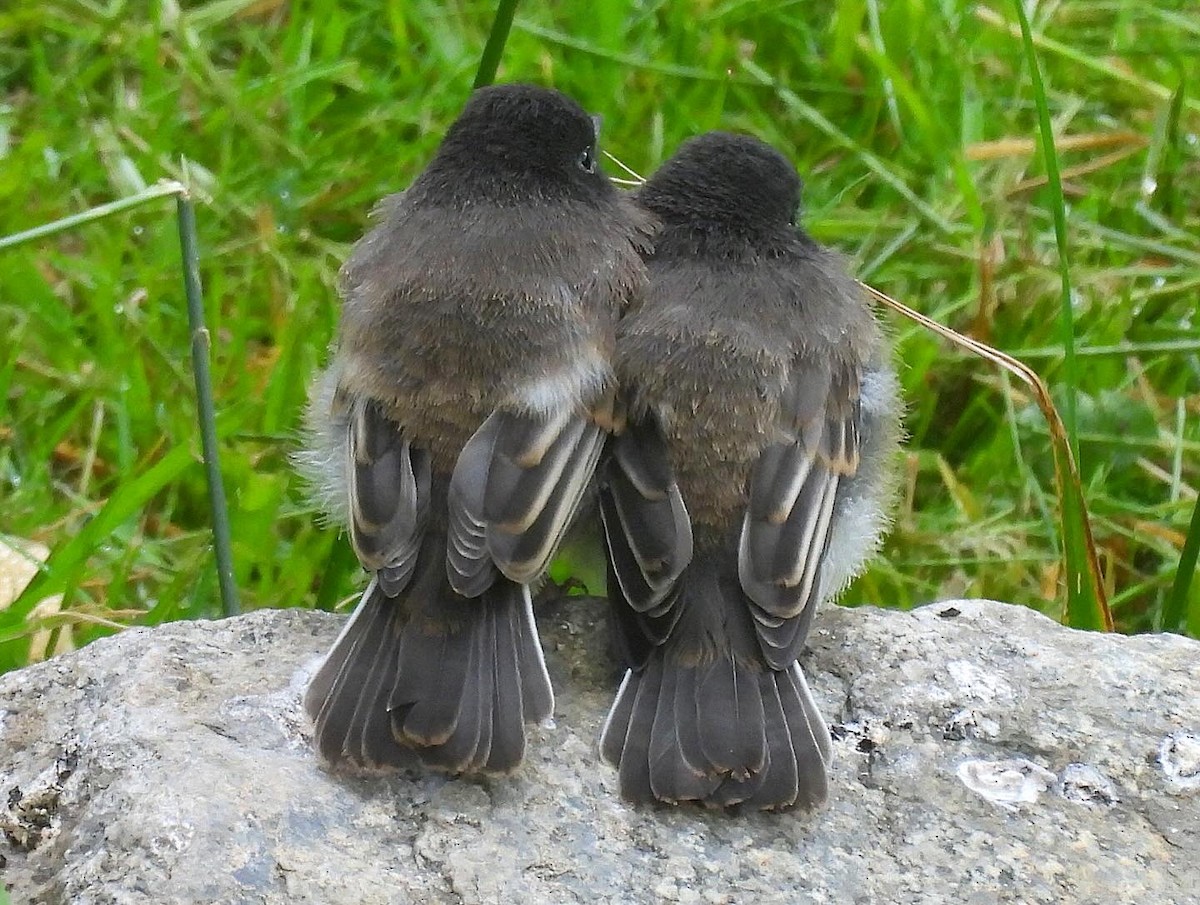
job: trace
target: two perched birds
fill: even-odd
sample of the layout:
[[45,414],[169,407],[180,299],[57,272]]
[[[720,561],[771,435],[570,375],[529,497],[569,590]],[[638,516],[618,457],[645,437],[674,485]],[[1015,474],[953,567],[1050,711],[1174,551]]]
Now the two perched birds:
[[768,809],[817,804],[826,798],[830,737],[797,661],[817,604],[842,590],[876,548],[886,520],[901,410],[885,344],[861,291],[838,259],[795,227],[801,180],[780,153],[749,137],[714,132],[690,140],[635,194],[620,193],[597,168],[597,122],[563,94],[522,84],[477,90],[412,187],[382,203],[380,224],[358,243],[343,272],[344,309],[333,363],[317,382],[309,414],[311,441],[303,461],[372,577],[360,603],[308,688],[305,700],[323,759],[368,768],[425,766],[455,774],[511,772],[525,755],[525,726],[551,716],[553,699],[529,598],[585,497],[597,491],[607,547],[614,631],[627,671],[602,732],[601,755],[618,768],[621,794],[631,801],[692,801]]

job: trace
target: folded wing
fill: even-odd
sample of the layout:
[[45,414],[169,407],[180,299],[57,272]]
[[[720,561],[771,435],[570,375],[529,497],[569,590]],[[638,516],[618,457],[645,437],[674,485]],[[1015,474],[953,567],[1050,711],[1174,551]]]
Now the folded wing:
[[479,596],[500,574],[525,585],[537,579],[546,569],[574,515],[594,473],[606,435],[590,414],[578,410],[545,414],[498,411],[492,414],[466,444],[457,462],[450,484],[447,566],[452,588],[467,597]]
[[749,600],[763,656],[774,669],[785,669],[797,657],[816,607],[820,584],[820,570],[826,554],[839,482],[857,472],[859,460],[860,375],[857,369],[827,361],[817,361],[796,360],[780,404],[779,439],[765,447],[754,469],[739,545],[739,579]]
[[602,473],[601,512],[609,555],[610,573],[621,593],[611,594],[629,662],[640,665],[653,647],[666,640],[681,616],[678,579],[693,557],[693,539],[691,523],[669,462],[665,440],[652,415],[629,424],[624,432],[611,438]]
[[377,574],[381,589],[389,596],[396,596],[406,587],[411,577],[429,514],[431,477],[429,455],[404,437],[398,425],[387,418],[377,402],[362,399],[354,401],[347,427],[347,438],[350,514],[349,524],[351,539],[357,556],[364,567]]

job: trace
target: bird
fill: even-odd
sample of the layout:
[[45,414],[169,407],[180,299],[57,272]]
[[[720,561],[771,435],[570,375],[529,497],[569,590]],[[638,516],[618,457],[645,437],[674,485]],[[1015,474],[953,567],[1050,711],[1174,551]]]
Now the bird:
[[332,519],[345,525],[358,560],[371,577],[361,599],[303,694],[317,753],[330,767],[364,771],[426,768],[452,775],[507,775],[519,767],[526,751],[526,726],[550,718],[555,703],[532,612],[530,585],[540,579],[592,478],[614,413],[613,356],[617,317],[641,289],[651,218],[620,193],[597,166],[598,120],[561,92],[523,83],[477,89],[447,130],[428,165],[405,190],[380,202],[375,225],[355,245],[340,273],[341,312],[329,367],[313,382],[298,465]]
[[618,325],[616,371],[624,412],[623,429],[608,439],[598,475],[616,648],[627,670],[600,734],[600,757],[616,767],[620,795],[633,803],[693,801],[709,807],[769,810],[818,806],[828,798],[832,740],[798,660],[818,604],[841,591],[877,550],[887,526],[897,482],[901,403],[888,341],[842,259],[797,227],[802,181],[787,157],[754,137],[713,131],[690,139],[636,191],[636,202],[657,220],[644,295]]

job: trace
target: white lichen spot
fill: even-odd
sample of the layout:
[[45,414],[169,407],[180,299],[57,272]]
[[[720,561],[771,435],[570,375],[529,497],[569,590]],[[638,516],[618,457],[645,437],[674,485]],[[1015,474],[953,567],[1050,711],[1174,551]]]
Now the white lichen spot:
[[1180,730],[1165,737],[1159,748],[1158,760],[1168,780],[1177,787],[1188,790],[1200,789],[1200,734],[1187,730]]
[[960,764],[957,770],[957,776],[967,788],[989,801],[1010,811],[1015,811],[1018,804],[1027,804],[1036,802],[1039,796],[1058,780],[1055,774],[1026,759],[1018,758],[1001,761],[969,760]]

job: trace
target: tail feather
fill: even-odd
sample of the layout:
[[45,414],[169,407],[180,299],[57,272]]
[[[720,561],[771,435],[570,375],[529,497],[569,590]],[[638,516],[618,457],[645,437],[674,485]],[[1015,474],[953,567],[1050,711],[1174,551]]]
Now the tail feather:
[[356,754],[364,765],[373,768],[413,766],[416,762],[411,752],[398,748],[392,738],[391,725],[386,706],[390,690],[394,685],[397,668],[397,658],[392,654],[394,638],[399,629],[397,608],[393,607],[379,607],[388,614],[379,629],[378,641],[370,669],[364,682],[343,742],[343,753],[352,756]]
[[393,715],[393,728],[415,747],[424,764],[448,773],[477,772],[480,765],[486,763],[491,747],[493,689],[492,684],[495,647],[494,612],[484,611],[478,614],[477,623],[449,638],[442,649],[451,655],[443,664],[436,683],[426,687],[411,687],[407,696],[419,699],[400,724]]
[[372,690],[369,685],[372,669],[384,651],[388,613],[386,598],[373,582],[364,594],[363,601],[352,616],[312,681],[306,694],[305,705],[315,724],[315,739],[319,753],[326,760],[332,762],[342,759],[350,735],[354,717],[363,698],[371,696]]
[[720,784],[720,780],[700,750],[698,732],[680,733],[683,728],[695,729],[696,721],[680,722],[677,715],[679,701],[687,699],[691,705],[691,712],[695,714],[695,669],[664,669],[650,745],[650,783],[655,797],[662,801],[673,802],[707,799]]
[[526,723],[539,723],[551,718],[554,708],[554,696],[537,630],[528,587],[512,585],[520,590],[521,600],[513,604],[511,624],[517,652],[516,662],[519,670],[522,712]]
[[322,707],[330,696],[339,674],[356,647],[362,643],[364,637],[372,637],[371,633],[363,631],[363,623],[379,615],[379,608],[368,603],[372,598],[373,584],[364,592],[359,605],[347,620],[337,638],[316,672],[310,680],[303,699],[304,707],[315,722]]
[[828,735],[798,666],[781,672],[737,663],[727,656],[702,667],[680,665],[660,648],[640,671],[629,671],[611,708],[601,739],[601,756],[618,768],[621,795],[634,803],[696,801],[721,808],[739,804],[765,810],[817,805],[827,798]]
[[674,722],[674,704],[678,672],[674,670],[659,671],[663,674],[659,680],[660,687],[649,737],[648,762],[651,783],[657,796],[662,796],[654,777],[669,773],[680,773],[686,768]]
[[[362,765],[372,768],[414,768],[418,762],[414,752],[396,744],[392,730],[391,718],[386,706],[398,671],[397,658],[389,654],[394,641],[381,645],[383,669],[370,679],[375,685],[375,694],[361,697],[359,706],[366,711],[360,716],[357,712],[354,720],[361,725],[359,750]],[[388,626],[389,634],[394,635],[399,632],[398,618],[393,618]]]
[[[504,614],[509,618],[497,618],[494,622],[494,655],[492,659],[493,713],[520,713],[527,722],[539,721],[546,716],[532,718],[526,709],[521,670],[522,659],[518,639],[524,627],[525,609]],[[476,759],[484,765],[484,773],[509,773],[523,760],[526,742],[520,721],[509,720],[495,723],[492,727],[486,757],[482,757],[482,745]],[[531,672],[538,673],[540,669],[534,668]],[[551,697],[549,710],[553,710]],[[535,657],[533,663],[541,663]],[[536,647],[540,656],[540,645]]]
[[758,694],[762,707],[762,725],[766,756],[762,769],[745,777],[732,776],[723,782],[712,798],[713,802],[725,806],[744,803],[752,808],[771,810],[786,807],[796,802],[799,789],[797,756],[791,733],[781,704],[778,683],[786,679],[771,669],[757,673]]
[[[418,747],[436,747],[445,745],[456,731],[465,704],[470,704],[479,697],[471,686],[479,684],[478,641],[488,621],[486,611],[475,602],[461,603],[457,601],[450,605],[462,610],[451,624],[423,627],[414,622],[406,627],[400,653],[401,665],[397,682],[389,701],[394,733],[407,742]],[[465,724],[471,722],[469,713],[464,719]],[[470,732],[472,727],[464,725],[464,732]]]
[[603,760],[614,766],[619,766],[632,715],[633,707],[636,699],[637,687],[640,680],[633,670],[627,670],[624,676],[613,704],[610,709],[601,732],[600,753]]
[[[795,700],[798,700],[812,738],[822,762],[828,765],[832,760],[832,740],[828,729],[809,687],[799,663],[795,661],[790,669],[780,673],[780,692],[782,701],[785,688],[794,689]],[[784,700],[785,708],[789,705]]]
[[760,772],[765,764],[766,744],[763,728],[763,705],[755,673],[724,657],[720,657],[709,665],[697,691],[697,706],[702,750],[716,770],[742,780]]
[[408,767],[417,763],[450,773],[508,773],[519,765],[525,752],[525,723],[544,720],[553,712],[553,693],[541,651],[527,588],[502,578],[473,601],[457,598],[443,580],[444,566],[438,557],[405,594],[390,599],[374,580],[305,693],[305,707],[315,722],[315,746],[324,760],[335,765],[345,762],[358,767]]
[[756,789],[743,800],[750,808],[769,809],[781,807],[786,803],[797,801],[799,794],[799,770],[795,748],[781,701],[778,684],[781,678],[773,672],[759,674],[759,683],[764,709],[764,724],[768,751],[770,755],[769,763],[763,771]]
[[826,800],[828,793],[828,781],[826,770],[832,759],[832,745],[828,730],[820,714],[797,662],[791,669],[779,673],[777,682],[781,702],[795,751],[798,768],[799,789],[797,800],[800,804],[815,805]]
[[650,774],[649,755],[654,721],[663,670],[657,668],[648,668],[640,674],[634,687],[626,690],[635,694],[627,732],[623,743],[618,770],[620,791],[623,797],[635,803],[649,803],[655,800]]
[[694,667],[681,667],[677,670],[676,693],[673,710],[675,721],[675,731],[685,760],[692,769],[703,776],[710,776],[719,772],[715,765],[705,756],[701,742],[700,719],[698,704],[700,699],[697,693],[698,669]]

